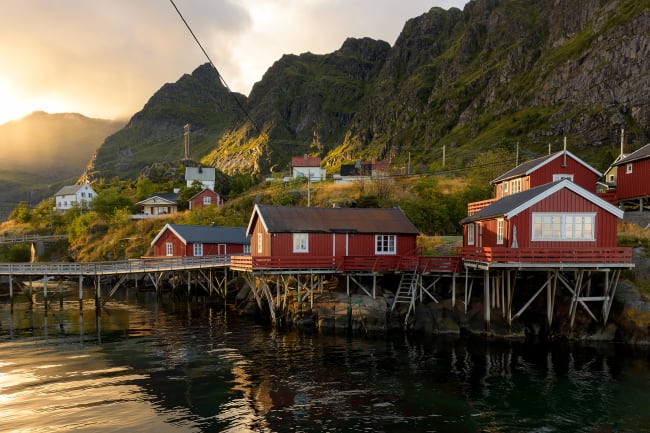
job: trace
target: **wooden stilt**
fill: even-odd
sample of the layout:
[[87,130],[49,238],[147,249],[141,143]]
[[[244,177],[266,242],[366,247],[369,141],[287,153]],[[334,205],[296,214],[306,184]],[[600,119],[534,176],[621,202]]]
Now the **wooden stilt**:
[[44,304],[46,311],[48,307],[48,297],[47,288],[48,290],[47,283],[47,275],[44,275],[43,280],[43,288]]
[[484,318],[485,328],[486,332],[489,332],[491,319],[490,316],[491,309],[490,306],[490,283],[489,270],[485,270],[484,273]]
[[82,309],[83,307],[83,276],[79,274],[78,279],[78,294],[79,308]]
[[452,288],[451,292],[452,300],[452,307],[455,307],[456,299],[456,278],[457,274],[455,271],[452,275]]

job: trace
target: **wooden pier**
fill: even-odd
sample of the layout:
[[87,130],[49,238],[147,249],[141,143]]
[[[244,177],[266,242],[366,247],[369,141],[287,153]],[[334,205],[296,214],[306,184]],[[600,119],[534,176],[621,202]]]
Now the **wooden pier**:
[[112,296],[130,276],[143,275],[158,289],[165,275],[172,273],[186,276],[189,291],[192,279],[204,288],[209,295],[214,292],[225,296],[227,289],[227,278],[230,261],[229,256],[204,256],[197,257],[148,258],[105,262],[73,263],[58,262],[38,263],[0,263],[0,275],[8,278],[10,299],[13,303],[15,284],[31,287],[34,277],[38,277],[43,285],[43,295],[47,306],[48,298],[48,282],[50,278],[59,279],[76,279],[78,282],[80,306],[83,300],[83,279],[92,277],[94,284],[96,306],[100,306],[100,299],[102,295],[101,277],[117,277],[106,297]]

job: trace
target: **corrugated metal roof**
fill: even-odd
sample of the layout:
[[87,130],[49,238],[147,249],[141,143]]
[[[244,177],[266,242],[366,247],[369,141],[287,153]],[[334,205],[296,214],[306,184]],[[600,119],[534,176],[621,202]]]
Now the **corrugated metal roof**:
[[166,229],[171,229],[181,239],[186,243],[210,243],[215,244],[219,243],[230,244],[239,244],[246,245],[250,243],[246,235],[246,227],[240,227],[206,226],[196,225],[168,224],[160,231],[158,236],[152,241],[152,245]]
[[643,159],[650,157],[650,143],[629,154],[623,158],[613,163],[615,166],[621,165],[638,160]]
[[[256,205],[251,221],[258,215],[269,233],[277,233],[316,232],[331,233],[335,232],[362,233],[419,234],[419,231],[399,208],[324,208],[302,207],[289,207],[265,205]],[[253,230],[250,223],[248,231]]]

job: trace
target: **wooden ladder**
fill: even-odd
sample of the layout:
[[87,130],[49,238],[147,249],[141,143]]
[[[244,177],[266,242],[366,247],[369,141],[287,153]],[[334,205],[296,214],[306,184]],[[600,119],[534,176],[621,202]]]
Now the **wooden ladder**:
[[399,285],[391,309],[392,312],[398,303],[409,305],[404,321],[405,326],[408,322],[408,318],[412,310],[414,309],[417,296],[417,292],[420,276],[416,266],[416,269],[412,271],[404,271],[401,276]]

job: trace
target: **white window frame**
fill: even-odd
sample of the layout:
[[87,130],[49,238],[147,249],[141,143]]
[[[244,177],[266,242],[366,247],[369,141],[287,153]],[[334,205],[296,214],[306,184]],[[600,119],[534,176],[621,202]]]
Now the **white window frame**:
[[165,246],[166,252],[166,256],[173,256],[173,243],[171,242],[166,242]]
[[396,254],[397,235],[388,235],[384,234],[382,235],[375,235],[375,255],[392,255]]
[[632,163],[628,163],[626,166],[626,174],[630,174],[633,173],[633,165]]
[[475,245],[475,224],[473,223],[468,223],[467,226],[467,245]]
[[499,218],[498,220],[497,218],[496,237],[496,244],[501,245],[503,245],[504,241],[505,221],[503,218]]
[[260,254],[263,252],[263,234],[260,232],[258,232],[257,235],[257,253]]
[[194,243],[193,246],[193,256],[198,257],[203,256],[203,244],[201,243]]
[[509,182],[508,181],[504,181],[501,185],[501,196],[504,197],[508,195],[508,186]]
[[[558,213],[541,212],[532,214],[531,241],[542,241],[591,242],[595,241],[596,213]],[[548,226],[551,224],[558,224],[557,228],[552,229]],[[550,231],[555,232],[555,235],[548,235],[543,232]],[[552,219],[556,219],[555,223]],[[548,227],[547,231],[544,227]]]
[[251,251],[251,248],[249,244],[243,246],[243,254],[250,255]]
[[308,233],[293,233],[293,253],[309,253],[309,238]]
[[522,191],[522,183],[521,179],[515,179],[511,181],[510,190],[510,195],[515,194]]
[[212,203],[211,200],[211,196],[205,195],[207,196],[203,196],[203,205],[210,205]]
[[564,174],[558,173],[560,174],[553,174],[553,182],[565,179],[567,179],[573,182],[574,180],[574,175],[572,174]]

